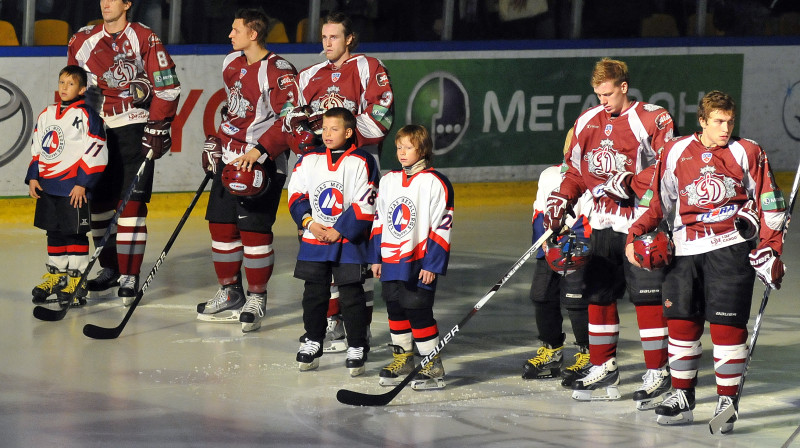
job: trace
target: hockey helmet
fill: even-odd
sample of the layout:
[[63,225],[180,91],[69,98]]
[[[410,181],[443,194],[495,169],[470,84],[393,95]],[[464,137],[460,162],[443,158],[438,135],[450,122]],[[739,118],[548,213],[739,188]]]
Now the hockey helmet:
[[634,248],[634,256],[641,266],[645,269],[650,271],[662,268],[666,266],[671,262],[674,252],[674,245],[672,241],[665,232],[658,230],[635,237],[633,242]]
[[262,165],[258,163],[254,163],[251,168],[251,171],[239,170],[232,164],[227,164],[223,169],[221,177],[223,185],[228,192],[237,196],[254,196],[258,195],[267,189],[269,185],[269,180]]
[[590,247],[587,242],[579,240],[573,231],[570,230],[567,234],[561,235],[560,237],[555,235],[545,242],[545,258],[549,267],[561,275],[568,275],[585,266],[589,259],[591,254]]

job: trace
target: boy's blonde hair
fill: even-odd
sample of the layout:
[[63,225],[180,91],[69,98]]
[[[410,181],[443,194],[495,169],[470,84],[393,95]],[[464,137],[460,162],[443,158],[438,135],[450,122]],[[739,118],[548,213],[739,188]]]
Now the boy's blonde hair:
[[408,138],[411,144],[415,147],[420,158],[425,160],[430,163],[433,157],[433,146],[431,137],[428,131],[424,126],[412,124],[404,126],[397,131],[395,138],[395,144],[403,137]]

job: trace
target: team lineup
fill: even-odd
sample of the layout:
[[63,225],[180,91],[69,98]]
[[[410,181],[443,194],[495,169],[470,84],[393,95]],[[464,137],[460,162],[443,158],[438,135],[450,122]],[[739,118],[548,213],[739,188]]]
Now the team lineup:
[[[783,240],[796,189],[787,204],[775,182],[766,153],[756,142],[733,136],[737,105],[729,94],[710,90],[698,104],[699,132],[679,137],[667,109],[628,98],[630,76],[625,62],[604,57],[596,63],[589,80],[600,104],[579,114],[565,140],[563,164],[542,171],[533,205],[531,248],[457,326],[441,335],[433,311],[438,278],[448,272],[455,200],[451,181],[433,167],[433,143],[426,127],[413,123],[400,127],[394,141],[399,168],[392,166],[382,177],[379,156],[395,117],[390,77],[380,60],[353,52],[358,42],[349,17],[334,12],[322,20],[322,42],[326,60],[301,71],[266,47],[267,18],[259,10],[238,10],[229,35],[234,50],[223,59],[221,74],[227,98],[217,133],[208,136],[200,154],[205,179],[154,269],[143,283],[140,279],[147,238],[146,220],[156,161],[171,149],[170,128],[181,92],[174,64],[159,38],[143,25],[127,21],[128,0],[101,0],[104,24],[81,28],[70,41],[66,66],[58,75],[58,102],[42,111],[34,132],[31,162],[25,180],[36,203],[34,226],[46,231],[48,259],[43,282],[33,288],[34,317],[60,321],[69,310],[114,291],[129,311],[116,331],[83,328],[88,337],[116,338],[133,312],[207,182],[212,185],[205,217],[211,242],[211,259],[219,287],[211,298],[196,305],[199,322],[240,324],[243,333],[258,331],[267,317],[268,287],[275,263],[272,231],[285,187],[298,241],[294,278],[303,282],[301,343],[295,358],[300,372],[316,370],[324,353],[346,352],[345,367],[352,377],[363,375],[370,350],[375,281],[386,306],[392,357],[380,371],[376,382],[393,390],[378,396],[339,390],[339,402],[358,405],[386,405],[406,384],[417,390],[446,388],[442,348],[457,338],[464,325],[530,256],[535,259],[530,295],[541,346],[522,366],[522,379],[558,378],[575,401],[620,400],[617,358],[620,324],[617,301],[627,296],[634,306],[646,371],[632,396],[637,410],[654,413],[658,425],[692,424],[705,321],[709,322],[717,397],[709,430],[729,434],[733,429],[759,321],[748,344],[748,323],[756,277],[765,287],[764,302],[784,277]],[[566,366],[562,308],[566,309],[578,351],[572,364]],[[101,266],[95,278],[86,278],[96,261]],[[297,164],[289,167],[289,153],[297,154]],[[90,257],[88,231],[96,249]]]

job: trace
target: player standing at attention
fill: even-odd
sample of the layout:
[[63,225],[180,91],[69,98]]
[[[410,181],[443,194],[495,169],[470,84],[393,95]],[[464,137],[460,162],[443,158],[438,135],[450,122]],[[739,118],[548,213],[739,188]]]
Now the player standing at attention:
[[[71,38],[68,47],[68,63],[82,67],[90,75],[86,101],[99,112],[105,122],[109,155],[108,165],[95,190],[92,202],[91,227],[95,243],[99,242],[109,225],[123,194],[128,188],[149,151],[153,150],[153,158],[158,159],[171,149],[170,127],[177,110],[180,88],[174,64],[159,37],[143,24],[127,22],[127,12],[132,6],[132,0],[100,0],[103,25],[88,26],[81,29]],[[147,240],[146,218],[153,185],[154,163],[149,161],[125,208],[118,219],[116,232],[104,247],[98,259],[102,268],[97,278],[87,281],[87,289],[98,293],[119,285],[118,295],[126,306],[134,301],[138,288],[138,280]]]
[[[780,259],[783,246],[782,229],[785,217],[784,198],[774,181],[766,152],[754,141],[732,136],[736,111],[732,96],[719,91],[710,91],[700,102],[697,115],[702,131],[668,143],[664,149],[653,185],[649,209],[629,228],[626,256],[633,265],[640,264],[634,254],[634,238],[654,230],[663,219],[667,218],[675,247],[675,258],[666,268],[662,292],[669,331],[669,360],[675,392],[655,409],[658,424],[684,424],[692,422],[695,403],[695,389],[702,350],[700,339],[707,320],[710,326],[718,400],[715,416],[730,406],[738,406],[735,400],[747,352],[747,322],[749,318],[755,275],[768,287],[779,289],[785,266]],[[723,433],[731,432],[736,415],[721,428]]]
[[[432,167],[433,146],[430,134],[424,126],[407,124],[396,133],[397,158],[403,169],[390,171],[381,180],[370,244],[370,260],[374,277],[382,281],[382,295],[386,303],[394,360],[380,371],[380,384],[386,386],[398,385],[414,368],[414,343],[423,358],[432,353],[440,341],[437,323],[434,317],[433,308],[438,276],[446,274],[450,251],[450,243],[454,206],[454,191],[448,179]],[[411,387],[415,389],[444,388],[444,370],[439,353],[412,379]]]
[[85,305],[85,290],[77,285],[89,262],[89,200],[92,189],[98,181],[106,165],[108,158],[102,121],[97,113],[86,104],[83,97],[87,86],[87,75],[81,67],[71,65],[63,68],[59,74],[58,93],[60,101],[48,107],[39,115],[32,140],[32,160],[28,168],[25,180],[29,187],[29,196],[37,199],[34,222],[35,226],[46,231],[48,256],[47,273],[42,277],[46,280],[32,290],[34,304],[46,303],[49,296],[55,292],[59,302],[65,302],[75,292],[71,306]]
[[[380,60],[361,54],[353,54],[358,44],[358,37],[348,16],[339,12],[333,12],[324,19],[322,27],[322,42],[326,60],[302,70],[297,77],[304,107],[298,108],[293,114],[291,130],[296,131],[297,123],[306,122],[311,130],[319,128],[319,120],[323,112],[334,107],[346,107],[356,118],[356,145],[373,155],[380,168],[379,160],[382,142],[392,126],[394,109],[394,97],[388,72]],[[342,352],[347,349],[335,286],[331,292],[331,299],[328,312],[328,328],[324,350],[330,352]],[[370,316],[372,312],[374,280],[368,279],[365,285]]]
[[[220,287],[214,298],[197,306],[198,319],[208,321],[241,322],[243,332],[258,330],[266,311],[267,287],[274,265],[273,234],[272,230],[288,168],[288,135],[282,131],[284,112],[294,108],[298,97],[295,79],[296,70],[289,62],[266,48],[268,19],[260,10],[244,9],[236,13],[229,36],[234,50],[222,62],[222,76],[227,96],[227,103],[223,110],[223,120],[217,134],[206,138],[201,164],[205,170],[214,174],[206,215],[212,242],[212,258]],[[223,184],[223,170],[226,165],[233,165],[239,170],[251,171],[255,163],[260,163],[269,181],[267,189],[254,196],[238,196],[228,191]],[[248,285],[246,302],[240,271],[243,266]]]
[[[628,97],[629,79],[627,65],[621,61],[604,58],[597,62],[592,73],[591,82],[600,104],[582,113],[576,121],[571,147],[565,158],[568,169],[560,186],[548,196],[543,226],[559,232],[571,207],[585,191],[589,190],[595,199],[590,221],[592,231],[590,243],[592,255],[585,269],[585,297],[589,304],[589,342],[591,370],[573,384],[573,398],[578,400],[619,399],[616,353],[619,331],[619,320],[616,301],[626,288],[635,307],[647,371],[643,377],[643,385],[632,395],[639,409],[651,409],[670,388],[667,365],[667,328],[661,305],[662,271],[651,272],[631,265],[625,257],[625,240],[629,226],[638,215],[637,204],[649,185],[660,148],[673,137],[673,122],[669,112],[659,106],[632,100]],[[606,395],[593,397],[592,390],[606,388]]]
[[322,134],[324,145],[310,150],[298,160],[289,183],[289,210],[296,223],[304,229],[296,264],[294,276],[305,282],[302,302],[303,310],[304,335],[300,338],[301,345],[296,357],[301,371],[316,369],[323,352],[322,346],[326,330],[326,319],[331,283],[338,287],[348,346],[346,364],[352,377],[363,374],[369,350],[367,305],[363,285],[367,272],[367,247],[374,214],[379,172],[374,158],[367,152],[357,148],[354,142],[356,119],[346,108],[332,108],[323,113]]

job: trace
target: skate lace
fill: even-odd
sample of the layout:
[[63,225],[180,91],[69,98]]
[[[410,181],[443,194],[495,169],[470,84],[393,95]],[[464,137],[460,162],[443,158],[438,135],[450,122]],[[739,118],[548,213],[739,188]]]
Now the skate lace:
[[120,288],[126,288],[136,290],[136,276],[132,275],[121,275],[119,280],[119,284]]
[[263,317],[265,313],[265,297],[260,294],[251,294],[243,307],[242,312],[248,312],[258,316]]
[[388,365],[384,369],[392,372],[401,370],[405,366],[408,361],[410,354],[404,354],[394,354],[394,360]]
[[364,352],[364,348],[362,347],[348,347],[347,352],[347,359],[363,359]]
[[649,391],[657,387],[661,383],[662,379],[662,371],[659,369],[648,369],[642,377],[643,383],[640,390],[644,390]]
[[566,368],[566,370],[573,371],[579,371],[585,367],[589,364],[590,356],[588,353],[579,353],[581,352],[575,354],[575,359],[576,359],[574,364]]
[[733,401],[732,397],[726,396],[720,396],[715,411],[714,416],[718,415],[732,405],[733,405]]
[[218,307],[225,302],[226,302],[228,297],[225,288],[221,287],[217,292],[214,297],[209,300],[206,305],[207,308],[214,308]]
[[672,409],[688,409],[690,406],[685,394],[683,390],[677,389],[673,394],[663,401],[662,406],[668,407]]
[[528,364],[529,363],[535,366],[541,365],[546,363],[550,361],[558,350],[556,349],[552,349],[542,346],[537,350],[537,356],[528,360]]
[[44,282],[38,285],[37,288],[48,291],[52,290],[56,286],[58,285],[60,281],[64,274],[55,274],[48,272],[43,275]]
[[320,343],[307,339],[300,348],[299,353],[311,355],[315,355],[319,351],[320,347]]
[[60,291],[63,293],[72,294],[70,293],[74,292],[79,283],[80,279],[80,277],[69,277],[66,286]]

